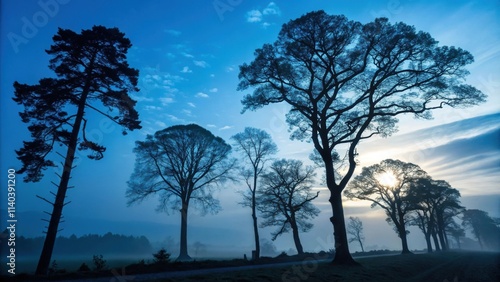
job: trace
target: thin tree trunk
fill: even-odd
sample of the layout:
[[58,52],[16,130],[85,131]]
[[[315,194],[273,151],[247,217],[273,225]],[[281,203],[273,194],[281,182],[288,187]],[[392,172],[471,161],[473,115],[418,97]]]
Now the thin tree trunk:
[[304,253],[302,245],[300,241],[299,232],[298,227],[295,220],[294,215],[292,215],[292,220],[291,224],[293,237],[296,248],[299,255]]
[[362,252],[364,252],[363,244],[362,241],[359,236],[360,236],[359,231],[358,233],[358,241],[360,245]]
[[432,253],[433,251],[431,242],[430,233],[431,232],[428,232],[424,234],[425,236],[427,247],[427,251],[428,253]]
[[187,204],[183,204],[183,206],[181,210],[180,209],[181,215],[181,223],[180,244],[180,252],[177,261],[187,261],[193,259],[188,255],[187,244],[187,226],[188,208]]
[[445,240],[446,247],[448,251],[450,248],[450,244],[448,238],[448,237],[445,230],[443,230],[444,242]]
[[66,196],[67,190],[75,156],[78,138],[79,133],[84,114],[85,104],[88,94],[88,80],[79,102],[77,113],[71,134],[65,159],[63,170],[57,192],[53,205],[53,209],[43,246],[36,270],[36,275],[47,275],[49,266],[51,260],[57,234]]
[[255,243],[255,255],[254,259],[259,259],[260,257],[260,241],[258,229],[258,223],[256,213],[256,195],[257,175],[257,168],[254,168],[254,180],[252,194],[252,214],[253,224]]
[[458,247],[458,249],[461,249],[460,236],[457,236],[456,239]]
[[448,247],[445,241],[444,234],[445,233],[444,226],[443,213],[442,211],[438,211],[436,212],[437,222],[437,235],[438,235],[442,251],[446,251],[448,248]]
[[432,230],[432,235],[436,251],[438,252],[441,251],[441,250],[437,236],[435,229]]
[[442,251],[446,251],[448,249],[445,241],[442,228],[441,227],[438,231],[438,235],[441,246]]

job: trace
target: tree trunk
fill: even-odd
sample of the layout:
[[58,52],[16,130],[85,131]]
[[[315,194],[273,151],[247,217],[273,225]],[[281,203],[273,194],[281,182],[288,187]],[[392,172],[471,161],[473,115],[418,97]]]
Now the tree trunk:
[[460,236],[458,236],[454,239],[456,239],[458,247],[458,249],[461,249]]
[[330,219],[332,223],[334,230],[335,251],[335,255],[332,263],[338,265],[349,264],[353,265],[357,265],[358,263],[354,261],[349,251],[348,242],[346,231],[345,221],[342,202],[341,192],[336,192],[331,190],[331,196],[329,200],[331,204],[333,215]]
[[53,209],[42,250],[38,263],[36,271],[36,275],[47,275],[49,266],[52,256],[52,254],[56,239],[63,208],[64,207],[67,190],[75,156],[79,133],[84,114],[85,104],[88,94],[88,85],[84,90],[80,99],[77,112],[73,126],[64,163],[63,171],[61,177],[56,196],[53,205]]
[[444,238],[443,231],[441,228],[439,228],[438,233],[439,240],[441,245],[441,249],[442,251],[446,251],[448,249]]
[[436,232],[434,229],[432,232],[432,235],[436,251],[438,252],[442,250],[441,249],[439,245],[439,243]]
[[408,247],[408,244],[406,230],[404,224],[402,224],[400,228],[397,230],[399,230],[399,234],[402,242],[402,254],[409,254],[411,253]]
[[180,209],[181,215],[181,223],[180,244],[180,252],[177,261],[188,261],[193,259],[188,255],[187,244],[187,225],[188,209],[188,205],[184,203],[183,204],[181,211]]
[[359,236],[359,232],[358,235],[358,241],[360,245],[362,251],[364,254],[364,250],[362,241]]
[[255,255],[254,259],[259,259],[260,257],[260,241],[258,229],[258,225],[256,213],[256,195],[257,175],[257,168],[254,168],[254,180],[252,194],[252,214],[253,224],[255,243]]
[[293,214],[292,216],[292,220],[290,223],[291,225],[294,242],[298,253],[300,255],[304,253],[302,245],[300,241],[299,232],[299,230],[297,224],[295,220],[295,216]]
[[433,252],[432,247],[430,235],[430,232],[428,232],[424,234],[425,236],[427,247],[427,251],[428,253],[432,253]]
[[445,230],[443,234],[445,242],[447,250],[451,249],[450,248],[450,245],[447,234],[446,235],[446,231]]
[[411,253],[408,247],[407,235],[405,223],[404,219],[404,215],[403,213],[399,211],[398,213],[399,219],[399,225],[398,229],[399,235],[401,239],[402,243],[402,254],[407,254]]

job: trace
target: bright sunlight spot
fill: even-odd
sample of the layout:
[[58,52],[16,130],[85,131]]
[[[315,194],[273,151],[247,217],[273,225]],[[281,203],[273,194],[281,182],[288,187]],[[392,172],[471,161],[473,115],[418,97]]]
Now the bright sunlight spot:
[[388,172],[384,172],[377,177],[377,179],[381,185],[388,187],[393,187],[397,185],[397,178],[392,173]]

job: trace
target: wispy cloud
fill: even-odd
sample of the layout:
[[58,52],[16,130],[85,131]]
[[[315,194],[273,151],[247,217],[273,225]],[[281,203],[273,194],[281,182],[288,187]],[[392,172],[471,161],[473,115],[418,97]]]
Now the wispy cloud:
[[194,55],[184,52],[183,52],[180,54],[187,58],[194,58]]
[[202,98],[209,98],[209,95],[205,93],[201,92],[198,92],[195,96],[195,97]]
[[194,65],[195,65],[202,68],[205,68],[209,66],[207,62],[202,60],[199,61],[195,60],[193,61]]
[[233,128],[233,126],[229,126],[228,125],[224,126],[218,129],[221,131],[225,130],[229,130],[229,129]]
[[181,69],[181,73],[192,73],[192,71],[188,66],[184,66],[182,70]]
[[162,110],[162,108],[157,106],[150,105],[146,105],[145,107],[144,105],[144,109],[147,111],[158,111]]
[[165,106],[169,105],[170,104],[175,102],[173,98],[169,97],[164,97],[159,99],[162,105]]
[[479,193],[488,194],[498,193],[498,172],[500,168],[500,113],[482,116],[441,125],[388,138],[382,142],[375,140],[361,145],[359,149],[362,166],[373,164],[388,158],[398,159],[419,165],[434,178],[449,181],[452,186],[459,189],[461,193],[470,195]]
[[187,103],[188,105],[189,106],[193,108],[196,108],[196,105],[194,103],[189,102]]
[[162,128],[168,127],[167,126],[164,122],[160,121],[156,121],[155,124],[156,125]]
[[214,93],[218,92],[218,88],[213,88],[209,90],[209,92]]
[[176,83],[185,80],[181,76],[175,75],[165,72],[161,71],[159,66],[154,67],[156,68],[150,67],[146,67],[141,70],[141,74],[143,74],[140,79],[140,83],[139,87],[142,91],[147,92],[152,91],[157,89],[161,89],[170,93],[178,92],[178,90],[175,86]]
[[143,102],[152,102],[154,99],[150,97],[140,96],[132,94],[131,93],[130,97],[136,101]]
[[246,21],[250,23],[261,23],[262,28],[266,28],[272,24],[274,24],[265,19],[271,16],[280,16],[281,12],[279,8],[275,2],[270,2],[265,8],[261,10],[255,9],[248,11],[245,15]]
[[174,122],[178,122],[180,123],[185,122],[185,120],[177,117],[178,116],[176,116],[169,114],[167,116],[170,120],[170,121]]
[[252,11],[248,11],[246,15],[247,22],[249,22],[253,23],[262,21],[263,14],[258,10],[250,10]]
[[210,128],[216,128],[217,126],[213,124],[207,124],[206,126]]
[[170,35],[175,36],[176,36],[176,37],[181,35],[183,33],[177,30],[169,29],[165,29],[164,32]]
[[281,12],[279,8],[275,2],[270,2],[267,7],[263,10],[262,14],[265,15],[281,15]]

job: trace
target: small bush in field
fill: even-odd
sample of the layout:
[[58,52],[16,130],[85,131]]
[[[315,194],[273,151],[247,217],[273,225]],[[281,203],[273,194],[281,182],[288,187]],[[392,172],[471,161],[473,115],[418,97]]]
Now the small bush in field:
[[79,267],[78,271],[81,272],[86,272],[90,271],[90,270],[89,266],[85,263],[81,263],[83,264]]
[[154,263],[159,264],[165,264],[169,262],[170,260],[170,254],[163,248],[156,252],[158,253],[153,254],[154,259]]
[[106,260],[103,259],[103,255],[98,255],[100,256],[95,255],[93,256],[93,260],[94,266],[96,271],[99,271],[105,269],[106,265]]

